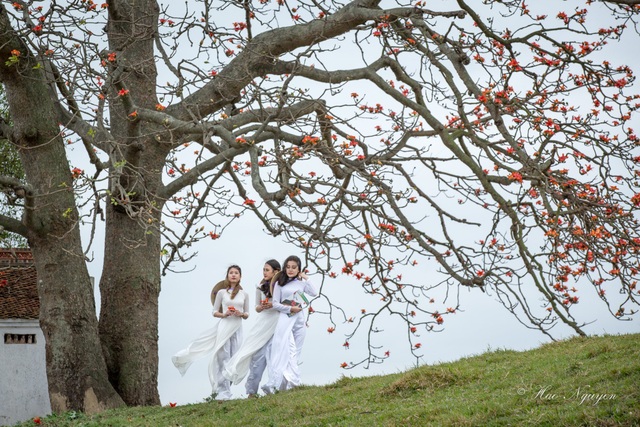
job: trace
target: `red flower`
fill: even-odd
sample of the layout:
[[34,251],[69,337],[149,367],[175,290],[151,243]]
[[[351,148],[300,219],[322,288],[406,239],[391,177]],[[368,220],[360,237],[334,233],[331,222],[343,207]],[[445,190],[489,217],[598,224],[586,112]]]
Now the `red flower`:
[[335,330],[335,328],[333,327],[329,327],[328,329],[327,327],[327,332],[329,333],[333,333]]
[[247,197],[243,203],[244,205],[251,206],[255,205],[255,201],[251,199],[248,198]]
[[38,425],[42,424],[41,423],[41,418],[39,417],[35,417],[34,419],[33,417],[33,422]]
[[73,168],[71,172],[72,172],[72,177],[75,179],[79,177],[83,172],[83,170],[79,168],[75,167],[76,168]]
[[417,343],[413,346],[417,349],[421,348],[421,343]]
[[340,364],[341,369],[342,368],[345,368],[349,365],[345,362],[344,362]]
[[386,351],[384,354],[385,357],[389,357],[390,355],[390,351]]
[[175,402],[169,402],[169,406],[172,407],[174,407],[178,404]]
[[515,58],[513,58],[506,64],[510,67],[518,71],[522,70],[518,62]]
[[118,96],[126,96],[129,92],[130,91],[126,89],[122,89],[118,92]]
[[523,179],[522,175],[518,172],[513,172],[508,175],[508,179],[512,181],[516,181],[522,183]]

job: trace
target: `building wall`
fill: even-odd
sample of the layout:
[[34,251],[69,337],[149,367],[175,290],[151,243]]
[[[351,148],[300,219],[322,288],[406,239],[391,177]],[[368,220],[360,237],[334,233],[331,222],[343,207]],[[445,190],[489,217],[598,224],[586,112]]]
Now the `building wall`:
[[[51,413],[46,374],[46,367],[45,340],[37,320],[9,319],[0,319],[0,426],[7,426],[39,416],[43,417]],[[26,343],[5,343],[7,337],[9,341],[16,339],[24,338]],[[36,343],[27,343],[33,336]]]

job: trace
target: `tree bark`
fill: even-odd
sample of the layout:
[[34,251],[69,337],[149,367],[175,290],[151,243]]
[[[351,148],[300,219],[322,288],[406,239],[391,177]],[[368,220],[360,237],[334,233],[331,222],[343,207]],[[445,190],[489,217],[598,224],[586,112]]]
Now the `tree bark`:
[[116,207],[112,206],[107,209],[107,230],[105,244],[105,260],[100,284],[101,296],[100,336],[111,382],[125,402],[129,405],[156,405],[160,403],[157,386],[158,352],[158,301],[160,286],[159,256],[160,250],[160,238],[156,230],[150,234],[125,213],[118,211]]
[[[128,405],[159,405],[160,401],[157,387],[158,355],[158,300],[160,288],[160,253],[161,237],[157,229],[160,220],[163,201],[156,199],[155,195],[161,183],[161,175],[169,145],[155,139],[156,129],[138,124],[129,116],[124,103],[112,102],[110,107],[111,131],[118,147],[113,147],[112,157],[116,165],[123,165],[119,171],[115,165],[111,170],[110,190],[114,200],[107,206],[104,266],[100,283],[101,299],[100,322],[100,336],[111,383]],[[156,108],[156,70],[153,45],[157,30],[159,9],[155,1],[145,0],[134,3],[127,1],[113,1],[109,6],[108,38],[111,51],[116,53],[116,66],[122,67],[123,73],[119,83],[128,90],[128,99],[138,107]]]
[[[0,6],[0,80],[5,86],[13,127],[10,139],[17,147],[24,167],[27,182],[31,184],[30,194],[26,194],[26,206],[23,220],[36,265],[40,303],[40,322],[46,341],[47,372],[52,411],[59,412],[74,410],[93,413],[109,408],[121,406],[123,402],[109,383],[97,331],[98,327],[93,292],[82,249],[75,198],[72,187],[72,179],[62,139],[43,72],[11,26],[4,8]],[[9,66],[7,59],[18,56],[19,60]]]

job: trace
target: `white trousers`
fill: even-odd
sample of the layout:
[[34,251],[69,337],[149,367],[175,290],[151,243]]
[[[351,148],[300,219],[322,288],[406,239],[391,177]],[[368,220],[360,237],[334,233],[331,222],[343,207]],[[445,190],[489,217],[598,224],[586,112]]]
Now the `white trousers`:
[[280,318],[275,331],[271,347],[269,365],[269,381],[264,389],[267,392],[272,392],[277,389],[290,388],[300,385],[301,381],[299,368],[301,352],[306,335],[305,317],[303,311],[293,316],[289,317],[284,313],[280,313]]

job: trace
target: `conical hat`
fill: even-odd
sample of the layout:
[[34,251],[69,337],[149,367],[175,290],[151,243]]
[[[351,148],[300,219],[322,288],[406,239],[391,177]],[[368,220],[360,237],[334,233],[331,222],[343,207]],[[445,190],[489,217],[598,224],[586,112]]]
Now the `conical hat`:
[[[221,280],[223,281],[218,282],[213,288],[211,292],[211,300],[212,306],[215,302],[216,294],[221,290],[226,289],[226,280]],[[220,311],[221,312],[222,307],[221,306]]]

